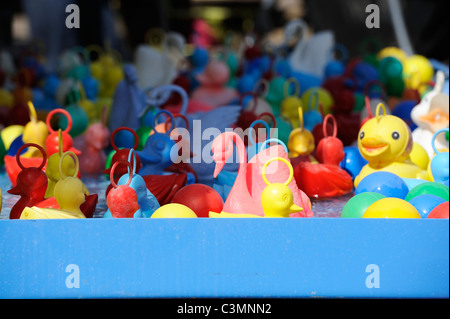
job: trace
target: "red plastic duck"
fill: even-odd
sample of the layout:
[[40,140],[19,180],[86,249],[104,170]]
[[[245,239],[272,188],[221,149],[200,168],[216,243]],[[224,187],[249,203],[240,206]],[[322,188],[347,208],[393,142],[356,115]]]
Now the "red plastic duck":
[[[345,156],[343,143],[337,137],[337,126],[334,117],[329,113],[325,118],[323,124],[323,130],[324,138],[320,141],[316,151],[316,156],[319,162],[316,164],[308,162],[301,162],[295,167],[294,174],[295,179],[299,188],[305,192],[309,197],[320,198],[325,198],[342,196],[351,192],[353,188],[352,177],[345,171],[339,165]],[[327,130],[327,123],[330,118],[333,122],[334,126],[333,136],[329,136]]]

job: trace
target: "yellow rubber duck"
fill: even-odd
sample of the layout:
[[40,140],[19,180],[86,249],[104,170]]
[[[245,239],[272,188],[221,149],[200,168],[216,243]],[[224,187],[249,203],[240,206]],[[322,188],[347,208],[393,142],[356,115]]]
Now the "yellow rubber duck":
[[[286,82],[284,86],[284,93],[285,97],[281,104],[281,113],[285,116],[289,118],[294,127],[298,127],[298,121],[297,123],[298,118],[297,111],[298,106],[301,106],[303,109],[303,104],[301,98],[299,97],[300,93],[300,85],[298,81],[294,78],[289,78]],[[290,84],[295,84],[295,91],[293,95],[289,95],[289,90]]]
[[[263,191],[261,195],[261,201],[266,219],[267,218],[285,218],[291,214],[300,212],[304,209],[294,204],[292,191],[288,186],[292,180],[294,172],[292,166],[289,161],[283,158],[277,157],[278,158],[273,158],[265,163],[262,172],[262,176],[267,186]],[[286,164],[290,170],[290,174],[288,179],[284,184],[278,183],[271,183],[268,181],[265,173],[268,165],[274,161],[280,161]],[[208,217],[215,218],[264,218],[261,216],[250,214],[234,214],[223,212],[220,213],[210,212]]]
[[[85,216],[80,209],[81,204],[85,203],[85,195],[83,190],[84,186],[82,182],[76,177],[78,173],[78,160],[76,155],[72,152],[67,152],[60,158],[59,167],[62,179],[57,182],[54,189],[55,197],[60,209],[44,208],[39,208],[35,206],[25,208],[22,213],[20,219],[56,219],[85,218]],[[68,155],[72,156],[75,160],[77,169],[73,176],[65,176],[62,170],[63,159]]]
[[[65,172],[66,174],[73,175],[76,170],[78,175],[78,169],[75,164],[77,163],[78,159],[75,154],[76,161],[65,157],[62,152],[63,148],[62,132],[60,128],[58,132],[59,136],[59,143],[58,152],[53,154],[48,158],[46,170],[46,174],[48,178],[48,184],[46,193],[44,198],[49,198],[54,196],[54,190],[57,183],[61,178],[61,172]],[[86,186],[82,182],[83,190],[86,195],[89,195],[89,192]],[[69,152],[73,154],[73,152]]]
[[294,158],[300,156],[309,156],[312,163],[316,161],[310,154],[314,151],[315,147],[315,143],[313,134],[308,130],[304,128],[303,111],[302,107],[298,107],[299,128],[294,129],[290,134],[288,142],[289,156],[290,158]]
[[[376,116],[365,123],[360,129],[358,141],[358,147],[361,154],[369,163],[363,167],[360,173],[355,179],[354,183],[356,188],[362,179],[373,172],[384,171],[393,173],[403,178],[420,179],[429,180],[429,176],[426,170],[424,170],[410,160],[410,156],[413,146],[413,141],[411,131],[405,122],[401,119],[392,115],[386,115],[386,110],[384,105],[380,103],[377,107],[376,112]],[[380,115],[381,109],[385,113]]]
[[[47,128],[46,123],[37,119],[37,114],[34,106],[32,102],[28,102],[29,111],[30,115],[30,121],[25,125],[22,138],[24,144],[33,143],[45,148],[45,142],[48,135],[49,134]],[[40,157],[41,153],[38,149],[34,148],[29,148],[27,152],[20,156],[25,157]]]

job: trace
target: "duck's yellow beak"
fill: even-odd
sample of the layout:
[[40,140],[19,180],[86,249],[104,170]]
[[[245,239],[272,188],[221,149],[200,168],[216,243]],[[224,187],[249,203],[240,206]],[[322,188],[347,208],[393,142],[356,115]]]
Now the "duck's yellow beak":
[[297,213],[303,211],[303,208],[300,207],[294,204],[292,204],[292,206],[288,209],[290,210],[290,214],[295,213]]
[[381,154],[386,151],[389,147],[389,143],[388,143],[383,139],[381,137],[373,136],[371,137],[366,137],[361,140],[361,144],[363,149],[365,153],[371,156],[376,156]]

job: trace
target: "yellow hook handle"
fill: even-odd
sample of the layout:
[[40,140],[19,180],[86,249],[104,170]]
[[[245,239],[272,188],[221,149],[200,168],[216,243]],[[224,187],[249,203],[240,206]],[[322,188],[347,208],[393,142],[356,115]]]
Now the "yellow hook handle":
[[62,180],[63,179],[64,179],[68,176],[64,174],[62,168],[63,159],[67,156],[71,156],[73,159],[76,165],[74,175],[71,177],[75,177],[78,175],[79,169],[79,161],[77,156],[74,152],[70,151],[64,152],[60,159],[59,164],[59,172]]
[[386,116],[386,109],[383,103],[379,103],[376,109],[376,115],[377,121],[379,121],[381,117],[380,116],[380,109],[384,110],[383,111],[383,116]]
[[288,180],[283,184],[286,186],[288,186],[291,182],[293,178],[294,173],[293,168],[290,162],[284,158],[278,157],[271,159],[264,164],[262,171],[262,176],[264,181],[268,186],[271,184],[268,180],[266,176],[266,170],[270,163],[274,162],[275,161],[280,161],[284,163],[288,166],[290,172],[289,175]]

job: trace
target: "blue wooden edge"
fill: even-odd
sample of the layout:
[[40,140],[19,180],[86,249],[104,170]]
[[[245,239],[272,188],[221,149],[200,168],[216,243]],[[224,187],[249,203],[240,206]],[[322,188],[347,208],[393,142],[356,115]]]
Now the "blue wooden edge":
[[132,219],[48,220],[0,220],[0,298],[52,298],[183,297],[336,297],[449,298],[449,220],[397,219],[342,219],[314,218],[310,219]]

